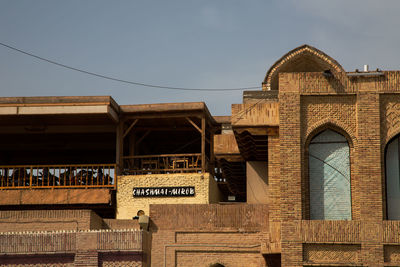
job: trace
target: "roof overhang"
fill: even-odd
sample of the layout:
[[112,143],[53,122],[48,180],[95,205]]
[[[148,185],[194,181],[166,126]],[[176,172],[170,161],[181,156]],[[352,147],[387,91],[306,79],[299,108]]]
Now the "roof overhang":
[[115,123],[119,121],[119,107],[113,99],[109,96],[79,97],[10,97],[0,98],[0,117],[10,117],[16,119],[23,117],[29,117],[36,116],[44,119],[47,117],[56,118],[60,118],[74,117],[74,119],[95,117],[98,119],[102,119],[102,118]]

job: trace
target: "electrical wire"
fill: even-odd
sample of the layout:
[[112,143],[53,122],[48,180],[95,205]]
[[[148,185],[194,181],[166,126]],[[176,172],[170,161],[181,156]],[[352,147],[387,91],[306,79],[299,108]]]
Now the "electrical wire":
[[238,91],[256,89],[260,89],[260,86],[249,87],[231,88],[197,88],[175,87],[167,86],[151,84],[126,80],[105,75],[85,70],[73,67],[39,56],[25,51],[4,43],[0,42],[0,45],[4,47],[23,54],[57,66],[89,75],[105,79],[123,83],[127,84],[140,86],[154,88],[164,89],[171,90],[194,91]]

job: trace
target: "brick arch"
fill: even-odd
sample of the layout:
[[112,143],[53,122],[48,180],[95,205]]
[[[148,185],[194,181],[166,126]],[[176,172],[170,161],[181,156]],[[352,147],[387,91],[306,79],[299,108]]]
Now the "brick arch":
[[336,76],[340,76],[345,72],[341,65],[335,60],[323,52],[309,45],[305,44],[294,49],[290,51],[273,64],[266,74],[263,83],[263,90],[278,90],[279,86],[278,74],[281,72],[322,72],[328,70]]
[[395,138],[400,135],[400,125],[399,127],[395,127],[397,128],[391,130],[389,135],[386,135],[385,139],[383,141],[383,151],[384,151],[389,143]]
[[330,129],[339,133],[343,135],[347,140],[350,148],[354,147],[357,140],[349,126],[344,125],[338,121],[333,121],[330,119],[325,119],[315,124],[311,127],[308,130],[305,135],[304,144],[305,148],[307,148],[312,139],[318,134],[327,129]]

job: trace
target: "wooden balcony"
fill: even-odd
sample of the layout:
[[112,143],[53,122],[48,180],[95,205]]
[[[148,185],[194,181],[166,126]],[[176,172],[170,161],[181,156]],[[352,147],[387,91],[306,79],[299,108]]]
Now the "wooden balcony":
[[172,154],[152,155],[130,156],[123,156],[124,164],[124,174],[130,175],[153,174],[185,173],[193,173],[202,172],[203,168],[208,170],[208,160],[206,156],[206,162],[201,162],[201,153],[193,153],[191,154]]
[[0,189],[13,189],[36,188],[104,188],[115,189],[116,187],[115,164],[101,164],[79,165],[63,165],[26,165],[0,166]]

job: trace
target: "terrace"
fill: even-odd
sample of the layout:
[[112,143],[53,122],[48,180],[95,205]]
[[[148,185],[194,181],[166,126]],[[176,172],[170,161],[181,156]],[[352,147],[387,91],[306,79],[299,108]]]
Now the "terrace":
[[0,189],[11,189],[34,188],[88,188],[92,187],[97,188],[115,188],[115,164],[94,164],[90,165],[27,165],[5,166],[0,166]]
[[125,106],[121,106],[124,116],[121,123],[121,128],[118,135],[121,147],[119,149],[119,164],[122,174],[131,175],[156,174],[212,172],[213,168],[213,137],[218,125],[208,111],[204,103],[173,103],[171,104],[158,104]]
[[116,187],[116,167],[115,163],[116,147],[116,131],[119,120],[119,107],[110,96],[98,97],[28,97],[0,98],[0,205],[22,205],[51,204],[57,203],[61,205],[73,203],[77,205],[89,203],[110,206],[112,192]]

